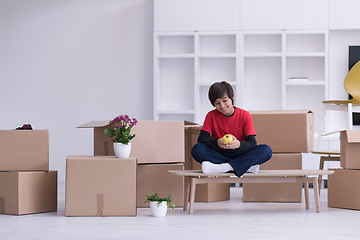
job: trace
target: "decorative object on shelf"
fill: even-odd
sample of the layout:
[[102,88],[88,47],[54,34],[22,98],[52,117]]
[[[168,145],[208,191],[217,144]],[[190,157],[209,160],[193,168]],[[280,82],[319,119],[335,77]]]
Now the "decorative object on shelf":
[[130,134],[131,130],[132,127],[136,125],[137,121],[135,118],[131,118],[127,115],[120,115],[111,120],[110,123],[110,128],[105,129],[105,131],[104,131],[107,136],[111,138],[114,143],[114,151],[116,156],[120,158],[126,158],[130,156],[131,148],[131,142],[130,142],[135,136],[135,134]]
[[[172,201],[171,196],[170,194],[167,198],[160,198],[156,192],[153,196],[146,195],[146,199],[145,202],[149,202],[150,204],[150,210],[153,217],[162,217],[166,215],[168,206],[169,206]],[[175,206],[173,203],[171,207],[172,208],[171,213]]]

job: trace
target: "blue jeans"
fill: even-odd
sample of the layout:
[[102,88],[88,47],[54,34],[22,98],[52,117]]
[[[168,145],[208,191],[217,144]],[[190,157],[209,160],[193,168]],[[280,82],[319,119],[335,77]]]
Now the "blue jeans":
[[192,156],[197,162],[201,163],[204,161],[208,161],[215,164],[228,163],[232,166],[236,175],[240,178],[252,165],[259,165],[266,162],[271,158],[272,154],[271,148],[267,145],[258,145],[250,151],[246,153],[241,153],[235,149],[219,150],[215,150],[211,148],[205,143],[198,143],[193,146],[191,152]]

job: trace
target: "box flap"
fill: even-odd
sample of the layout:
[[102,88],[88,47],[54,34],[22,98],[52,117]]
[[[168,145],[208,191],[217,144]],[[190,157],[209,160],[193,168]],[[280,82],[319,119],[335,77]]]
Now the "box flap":
[[356,143],[360,142],[360,130],[348,130],[346,131],[348,142],[351,143]]
[[199,125],[199,124],[192,122],[188,121],[184,121],[184,125]]
[[276,110],[260,111],[249,111],[250,114],[297,114],[310,113],[314,113],[310,110],[306,109],[302,110]]
[[101,120],[99,121],[91,121],[87,123],[81,125],[76,128],[89,128],[104,127],[108,125],[109,125],[110,120]]

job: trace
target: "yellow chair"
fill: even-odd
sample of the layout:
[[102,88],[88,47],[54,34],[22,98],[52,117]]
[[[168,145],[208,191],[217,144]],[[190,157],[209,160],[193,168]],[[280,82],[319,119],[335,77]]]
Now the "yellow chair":
[[351,130],[353,127],[353,112],[360,112],[360,61],[358,61],[350,70],[345,78],[344,83],[344,87],[347,92],[353,97],[349,100],[329,100],[323,101],[323,112],[320,120],[320,124],[318,129],[319,133],[318,138],[316,150],[318,151],[320,146],[321,137],[327,135],[335,133],[340,131],[338,131],[322,134],[321,132],[324,127],[325,123],[326,114],[328,110],[343,111],[347,111],[347,120],[346,129]]

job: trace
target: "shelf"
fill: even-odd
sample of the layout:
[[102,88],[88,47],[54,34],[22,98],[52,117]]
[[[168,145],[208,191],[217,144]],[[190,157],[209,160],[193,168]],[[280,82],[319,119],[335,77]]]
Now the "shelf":
[[287,52],[286,55],[286,57],[325,57],[326,55],[326,53],[324,52]]
[[257,58],[261,57],[261,58],[265,57],[263,58],[270,57],[282,57],[283,54],[280,52],[278,53],[248,53],[244,54],[244,57],[247,58]]
[[225,80],[226,81],[231,82],[235,82],[236,80],[236,58],[200,58],[199,61],[199,82],[216,82]]
[[224,54],[226,53],[221,53],[219,54],[203,54],[199,55],[199,58],[236,58],[237,56],[237,54],[235,53],[230,53]]
[[176,59],[174,58],[193,58],[196,56],[193,54],[163,54],[155,56],[160,59],[172,58]]
[[194,36],[192,35],[171,35],[167,36],[163,35],[158,35],[158,41],[159,45],[158,48],[159,54],[186,54],[193,53],[195,52],[194,41]]
[[289,86],[325,86],[325,81],[312,81],[308,80],[310,81],[295,81],[289,82],[291,81],[286,81],[286,85]]
[[281,33],[271,34],[256,34],[250,33],[252,34],[245,34],[244,37],[244,53],[247,54],[252,53],[280,53],[282,50],[282,35]]
[[325,43],[326,32],[321,32],[323,33],[288,33],[286,36],[286,51],[289,52],[325,52],[325,46],[324,41]]
[[199,50],[200,54],[204,54],[231,53],[236,53],[236,34],[204,34],[199,35]]

